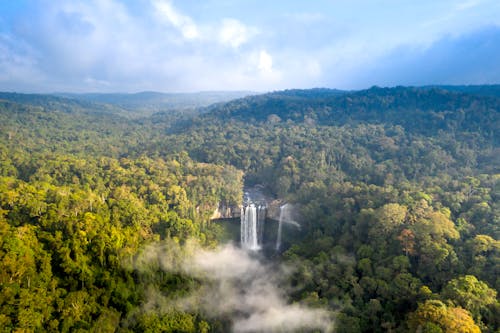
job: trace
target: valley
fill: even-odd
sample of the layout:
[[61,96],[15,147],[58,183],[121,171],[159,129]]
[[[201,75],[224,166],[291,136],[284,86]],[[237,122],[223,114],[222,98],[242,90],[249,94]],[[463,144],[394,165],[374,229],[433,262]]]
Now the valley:
[[[40,95],[0,93],[0,326],[6,331],[188,332],[309,332],[415,332],[419,326],[443,332],[494,332],[500,328],[500,240],[500,132],[500,99],[498,86],[470,87],[380,87],[350,92],[330,89],[286,90],[263,94],[172,95],[177,99],[165,101],[142,95]],[[211,105],[212,98],[229,98]]]

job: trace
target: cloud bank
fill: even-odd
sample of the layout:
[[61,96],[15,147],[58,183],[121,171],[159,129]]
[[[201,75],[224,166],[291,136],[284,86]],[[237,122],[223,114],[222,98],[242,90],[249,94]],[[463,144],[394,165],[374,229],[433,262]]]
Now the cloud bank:
[[181,273],[207,281],[199,289],[192,292],[189,296],[178,299],[171,299],[164,296],[152,286],[148,294],[149,301],[144,307],[146,311],[160,311],[173,308],[189,311],[199,311],[212,318],[231,317],[233,332],[291,332],[307,329],[315,329],[325,332],[330,332],[333,326],[331,315],[325,310],[307,307],[300,304],[289,304],[286,300],[286,289],[283,284],[290,272],[285,268],[265,265],[248,253],[230,244],[211,251],[200,248],[190,241],[184,248],[173,244],[149,246],[134,261],[134,269],[143,270],[158,265],[164,271]]

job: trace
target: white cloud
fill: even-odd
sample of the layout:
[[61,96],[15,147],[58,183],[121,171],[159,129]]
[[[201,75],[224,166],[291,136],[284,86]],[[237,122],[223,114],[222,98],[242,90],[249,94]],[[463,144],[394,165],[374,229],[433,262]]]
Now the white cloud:
[[153,0],[152,3],[154,7],[162,17],[181,32],[184,38],[189,39],[195,39],[200,37],[199,30],[197,26],[190,17],[182,14],[175,9],[169,1],[165,0]]
[[258,69],[263,73],[271,73],[273,70],[273,59],[271,55],[265,50],[261,50],[259,53]]
[[98,80],[94,78],[90,77],[86,77],[84,81],[87,85],[92,86],[101,86],[108,87],[111,85],[110,82],[103,80]]
[[461,11],[469,9],[477,6],[480,5],[481,1],[482,0],[468,0],[460,3],[456,6],[456,10]]
[[224,45],[228,45],[234,48],[237,48],[241,45],[245,43],[256,34],[256,29],[250,28],[245,25],[239,21],[235,19],[224,19],[221,26],[218,37],[220,43]]

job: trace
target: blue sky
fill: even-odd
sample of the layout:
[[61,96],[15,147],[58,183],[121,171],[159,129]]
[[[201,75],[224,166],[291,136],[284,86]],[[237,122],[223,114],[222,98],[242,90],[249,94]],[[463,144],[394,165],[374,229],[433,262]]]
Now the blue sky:
[[0,0],[0,90],[27,92],[134,92],[148,90],[171,92],[214,90],[241,90],[264,91],[292,88],[326,87],[344,89],[360,89],[372,86],[447,84],[485,84],[500,83],[500,0],[318,0],[312,1],[272,0],[84,0]]

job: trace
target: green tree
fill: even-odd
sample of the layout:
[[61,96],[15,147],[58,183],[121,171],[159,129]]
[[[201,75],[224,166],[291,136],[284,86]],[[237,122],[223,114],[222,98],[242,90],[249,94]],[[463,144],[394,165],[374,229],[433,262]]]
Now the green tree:
[[473,317],[477,322],[481,321],[484,315],[488,316],[488,307],[493,304],[498,303],[496,298],[497,294],[496,290],[492,289],[485,283],[478,280],[474,275],[466,275],[449,281],[443,289],[442,296],[445,299],[451,300],[453,303],[466,309],[471,313]]
[[410,331],[415,332],[430,332],[457,333],[480,333],[481,331],[467,311],[458,307],[450,307],[439,301],[433,299],[419,305],[416,311],[409,315],[408,324]]

